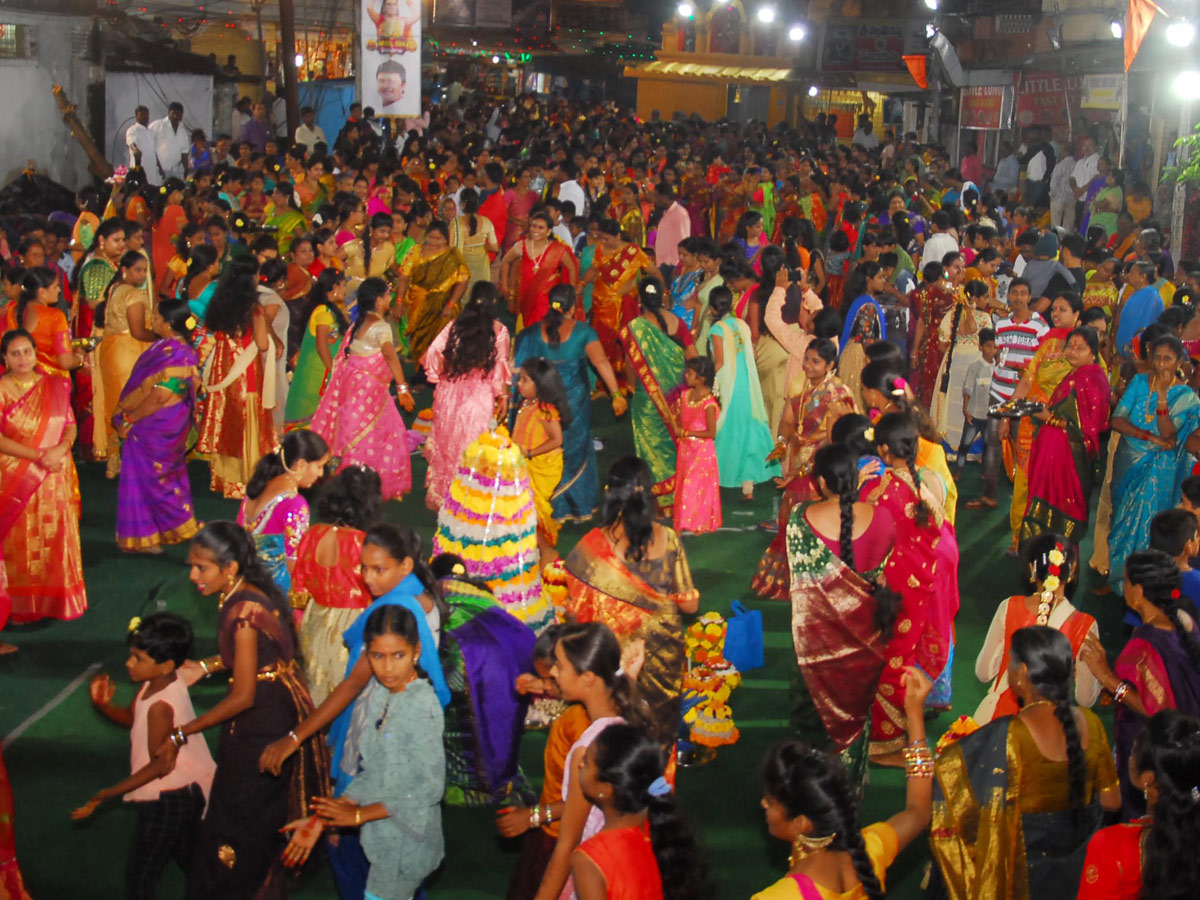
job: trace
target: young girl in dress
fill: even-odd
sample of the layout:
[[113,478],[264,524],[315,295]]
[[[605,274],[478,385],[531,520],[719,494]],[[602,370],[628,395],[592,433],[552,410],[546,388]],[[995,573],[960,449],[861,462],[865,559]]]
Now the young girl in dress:
[[357,749],[357,776],[340,797],[316,797],[312,805],[324,826],[359,829],[359,839],[369,864],[365,896],[369,900],[410,900],[441,861],[444,847],[440,809],[445,777],[442,709],[434,689],[417,668],[423,652],[430,655],[436,668],[436,651],[422,646],[417,615],[403,606],[383,605],[367,616],[363,637],[364,654],[372,676],[359,701],[365,719]]
[[565,892],[569,899],[576,895],[569,883],[572,855],[579,844],[598,833],[604,825],[604,814],[585,796],[578,776],[586,749],[607,726],[627,721],[643,727],[648,721],[648,712],[637,695],[634,680],[640,672],[640,663],[622,666],[620,643],[608,626],[593,622],[564,625],[555,649],[555,662],[550,671],[565,700],[579,702],[585,707],[590,724],[568,752],[563,774],[561,823],[557,841],[534,900],[554,900]]
[[310,488],[322,477],[329,457],[329,449],[322,436],[307,430],[298,430],[286,434],[278,451],[266,455],[259,461],[249,482],[236,521],[249,531],[258,549],[259,556],[284,594],[288,594],[291,588],[291,571],[295,563],[298,546],[309,526],[310,516],[308,501],[297,491]]
[[585,752],[579,774],[580,787],[585,796],[603,812],[603,830],[581,844],[572,856],[572,875],[579,900],[605,900],[610,897],[638,897],[647,900],[692,900],[713,895],[694,837],[673,802],[671,786],[664,777],[663,750],[646,731],[628,724],[614,724],[601,731]]
[[701,356],[685,362],[684,380],[688,390],[680,394],[677,413],[679,422],[678,429],[676,489],[674,504],[674,529],[680,532],[703,533],[717,530],[722,522],[715,441],[717,422],[720,412],[720,405],[712,394],[716,368],[710,358]]
[[70,814],[74,822],[89,818],[105,800],[122,795],[137,811],[136,829],[126,868],[127,897],[137,900],[153,900],[158,880],[172,857],[185,868],[212,783],[215,765],[205,741],[189,741],[180,751],[173,770],[156,752],[176,726],[196,718],[186,684],[176,671],[186,660],[192,645],[192,628],[185,618],[164,611],[131,621],[128,634],[129,656],[124,664],[131,680],[142,685],[130,707],[113,706],[115,686],[108,675],[96,675],[90,683],[91,702],[101,714],[117,724],[130,729],[132,775],[117,784],[97,792],[87,803]]
[[[384,500],[399,499],[412,488],[412,479],[406,429],[396,403],[411,412],[414,405],[394,343],[394,334],[385,317],[392,297],[386,281],[379,278],[367,278],[359,289],[356,321],[346,338],[311,424],[312,429],[328,439],[339,472],[352,465],[366,465],[380,472]],[[396,386],[395,402],[389,392],[394,382]]]
[[299,638],[305,678],[315,703],[320,705],[343,676],[349,655],[341,636],[371,601],[360,573],[362,549],[367,530],[378,521],[381,507],[381,479],[373,469],[352,465],[331,478],[316,499],[315,510],[320,521],[310,527],[300,540],[292,573],[292,607],[303,610]]
[[513,438],[526,458],[538,521],[537,536],[541,566],[546,566],[558,557],[556,550],[560,525],[554,518],[551,502],[563,476],[563,427],[571,422],[571,413],[562,379],[556,368],[543,357],[536,357],[526,361],[519,369],[517,387],[523,401],[514,423]]
[[442,330],[429,346],[423,360],[427,379],[435,385],[433,406],[434,422],[423,452],[428,463],[426,504],[431,510],[440,509],[464,450],[487,429],[490,421],[504,417],[511,372],[509,365],[509,332],[495,317],[495,305],[500,293],[491,282],[478,282],[472,287],[470,297],[458,318]]
[[[365,730],[373,720],[368,720],[360,696],[372,680],[372,671],[363,650],[366,623],[377,609],[399,605],[409,610],[415,618],[419,643],[426,649],[440,646],[440,623],[444,621],[440,586],[425,560],[420,537],[409,528],[387,523],[371,527],[364,540],[360,570],[368,591],[375,600],[342,635],[349,652],[344,677],[317,709],[287,734],[263,749],[257,765],[265,772],[279,773],[295,751],[330,725],[328,743],[331,749],[334,796],[343,794],[358,774],[358,749]],[[364,896],[367,861],[357,832],[343,830],[336,845],[330,847],[330,859],[340,896]],[[427,649],[424,660],[417,663],[428,678],[443,708],[451,698],[435,649]],[[429,628],[432,619],[437,630]]]

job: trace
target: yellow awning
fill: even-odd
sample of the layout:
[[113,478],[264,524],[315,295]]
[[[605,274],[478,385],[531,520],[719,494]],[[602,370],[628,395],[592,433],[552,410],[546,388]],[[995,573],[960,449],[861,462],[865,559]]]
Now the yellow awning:
[[745,84],[768,84],[784,82],[790,79],[793,72],[792,68],[777,67],[726,66],[687,62],[658,60],[634,66],[626,66],[624,76],[690,81],[714,81]]

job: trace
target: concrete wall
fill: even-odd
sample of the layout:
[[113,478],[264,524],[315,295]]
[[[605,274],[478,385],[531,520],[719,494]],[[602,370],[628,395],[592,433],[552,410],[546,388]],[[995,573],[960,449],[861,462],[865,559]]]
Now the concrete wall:
[[0,23],[36,26],[36,53],[33,59],[0,60],[0,184],[7,184],[22,171],[29,159],[35,159],[37,170],[74,190],[90,180],[86,156],[63,122],[51,90],[54,84],[61,84],[72,103],[79,107],[79,117],[87,128],[88,85],[102,80],[102,70],[93,64],[76,58],[72,47],[73,31],[87,32],[91,26],[90,18],[44,14],[35,15],[0,8]]

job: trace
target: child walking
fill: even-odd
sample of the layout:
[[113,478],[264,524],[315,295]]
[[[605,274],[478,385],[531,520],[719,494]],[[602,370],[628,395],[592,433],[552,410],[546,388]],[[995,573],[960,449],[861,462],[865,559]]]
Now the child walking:
[[523,401],[514,423],[513,438],[526,458],[538,520],[537,537],[541,566],[546,566],[555,559],[560,523],[554,519],[551,501],[561,482],[563,471],[563,427],[571,422],[571,413],[562,380],[555,366],[542,357],[533,357],[519,368],[517,386]]
[[425,878],[437,868],[443,856],[444,845],[440,808],[445,778],[442,707],[432,684],[418,673],[417,664],[425,651],[419,638],[417,617],[405,606],[385,604],[370,614],[365,625],[363,647],[373,677],[361,697],[364,724],[358,745],[357,776],[340,798],[315,797],[313,807],[324,826],[360,829],[361,844],[369,863],[365,900],[411,900]]
[[993,448],[986,438],[987,428],[995,426],[988,417],[993,376],[996,370],[999,353],[995,331],[990,328],[981,328],[978,339],[981,356],[970,364],[965,373],[962,388],[962,406],[964,422],[955,461],[954,478],[961,479],[970,449],[977,437],[983,437],[983,466],[984,488],[981,498],[981,505],[994,509],[997,504],[996,497],[1001,461],[993,458],[998,447]]
[[715,365],[709,357],[699,356],[685,362],[684,379],[687,390],[680,394],[677,409],[678,429],[676,485],[674,503],[674,527],[677,532],[704,533],[714,531],[721,526],[722,516],[721,512],[715,439],[720,407],[712,392],[715,376]]
[[177,726],[196,718],[186,684],[175,670],[187,659],[193,641],[189,622],[176,614],[163,612],[132,620],[128,636],[129,656],[125,664],[131,680],[142,685],[129,708],[112,705],[116,687],[107,675],[96,676],[89,685],[92,702],[101,713],[114,722],[130,729],[132,775],[117,784],[100,790],[86,804],[70,813],[75,822],[89,818],[104,800],[121,795],[137,809],[135,837],[126,863],[126,896],[131,900],[154,900],[161,875],[171,858],[186,872],[194,852],[194,844],[216,767],[204,740],[189,741],[180,750],[173,769],[169,760],[153,755]]

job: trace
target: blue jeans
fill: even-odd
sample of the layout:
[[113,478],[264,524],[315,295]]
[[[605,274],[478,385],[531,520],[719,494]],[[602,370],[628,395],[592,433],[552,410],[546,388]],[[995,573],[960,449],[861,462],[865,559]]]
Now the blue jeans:
[[982,464],[984,483],[983,497],[994,499],[997,491],[1002,455],[998,433],[998,420],[987,418],[975,418],[965,417],[955,465],[960,477],[965,467],[967,453],[977,437],[983,437],[983,449]]

